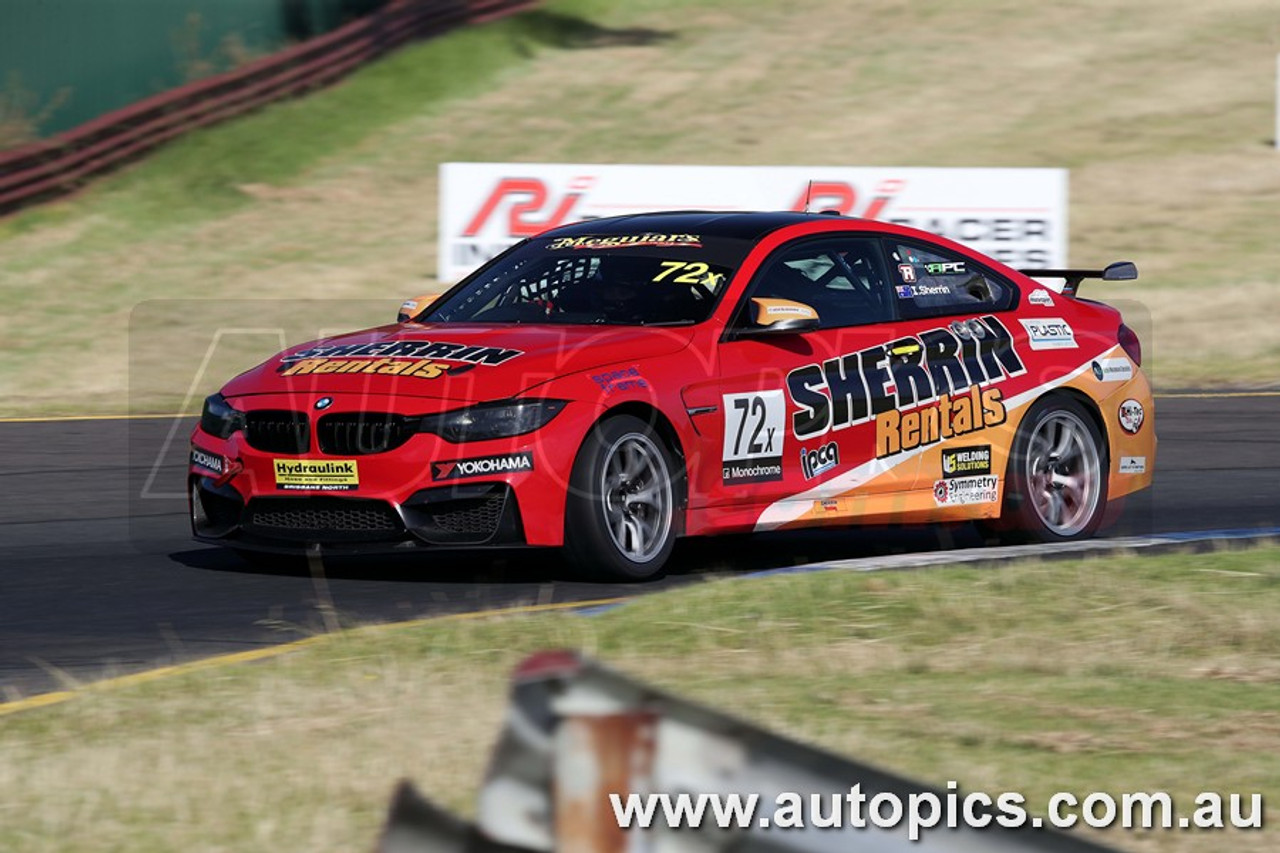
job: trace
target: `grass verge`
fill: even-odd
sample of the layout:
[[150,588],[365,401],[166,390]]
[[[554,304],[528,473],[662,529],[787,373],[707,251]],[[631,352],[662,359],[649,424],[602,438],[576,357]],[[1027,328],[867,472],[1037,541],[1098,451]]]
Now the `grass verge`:
[[[1035,6],[990,0],[962,4],[743,0],[548,0],[538,11],[406,48],[332,88],[187,137],[72,199],[0,221],[0,415],[124,410],[127,406],[126,327],[133,306],[151,299],[379,299],[386,305],[377,315],[343,317],[352,326],[383,320],[407,296],[435,289],[437,167],[447,160],[911,166],[1065,166],[1071,169],[1071,262],[1082,266],[1132,258],[1144,274],[1134,285],[1086,284],[1090,298],[1138,300],[1152,316],[1146,354],[1158,386],[1274,386],[1280,373],[1280,329],[1266,310],[1280,284],[1273,248],[1280,182],[1273,145],[1274,67],[1280,36],[1266,0],[1089,2]],[[155,378],[176,389],[191,383],[161,360]],[[207,330],[208,317],[189,317],[188,330]]]
[[[796,737],[940,785],[953,778],[969,790],[1019,790],[1040,804],[1054,791],[1169,791],[1180,805],[1202,790],[1258,793],[1280,802],[1280,635],[1280,547],[1242,551],[1138,557],[1107,556],[1081,561],[866,575],[834,572],[744,580],[729,579],[647,597],[599,615],[544,614],[366,629],[339,634],[270,661],[82,696],[66,704],[4,718],[0,731],[0,848],[10,851],[364,849],[373,841],[395,779],[406,775],[448,807],[468,813],[501,720],[507,674],[525,654],[546,647],[574,647],[644,679]],[[1111,831],[1103,839],[1127,850],[1273,850],[1276,829],[1250,833]]]

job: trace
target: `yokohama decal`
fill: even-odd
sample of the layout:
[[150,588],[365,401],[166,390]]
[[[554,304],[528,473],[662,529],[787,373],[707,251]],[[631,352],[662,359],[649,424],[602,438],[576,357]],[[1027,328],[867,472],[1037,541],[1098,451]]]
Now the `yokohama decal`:
[[532,453],[523,452],[432,463],[432,480],[438,481],[488,475],[497,475],[520,472],[532,471],[534,467]]

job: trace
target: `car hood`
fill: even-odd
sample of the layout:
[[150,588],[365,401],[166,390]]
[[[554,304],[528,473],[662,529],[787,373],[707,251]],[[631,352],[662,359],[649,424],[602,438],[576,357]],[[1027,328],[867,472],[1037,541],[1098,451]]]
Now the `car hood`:
[[233,379],[221,391],[227,397],[281,393],[392,395],[473,402],[510,397],[553,378],[623,361],[634,361],[676,352],[688,345],[694,333],[690,327],[620,327],[528,325],[396,324],[313,341],[290,349]]

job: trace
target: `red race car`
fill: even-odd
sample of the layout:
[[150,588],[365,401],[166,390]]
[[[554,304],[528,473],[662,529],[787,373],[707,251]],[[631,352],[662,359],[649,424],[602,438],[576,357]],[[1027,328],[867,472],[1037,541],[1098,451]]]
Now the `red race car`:
[[597,578],[644,579],[660,573],[677,537],[829,525],[975,521],[1022,540],[1060,541],[1090,536],[1118,499],[1151,484],[1156,448],[1151,390],[1141,370],[1141,344],[1114,308],[1074,296],[1081,278],[1136,278],[1132,263],[1100,270],[1033,271],[1067,282],[1053,289],[960,244],[918,230],[827,214],[672,212],[592,220],[555,229],[511,248],[442,295],[405,302],[398,323],[296,346],[236,378],[208,399],[192,439],[188,486],[195,538],[244,550],[349,552],[511,545],[564,548],[571,561]]

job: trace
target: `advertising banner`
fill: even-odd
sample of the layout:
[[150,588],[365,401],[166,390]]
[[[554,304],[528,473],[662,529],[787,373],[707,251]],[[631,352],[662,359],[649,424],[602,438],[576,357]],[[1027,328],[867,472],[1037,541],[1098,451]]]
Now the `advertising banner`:
[[517,241],[562,224],[616,215],[667,210],[733,211],[738,210],[834,210],[841,214],[908,225],[952,238],[1016,268],[1066,267],[1068,171],[1060,169],[1020,168],[907,168],[537,164],[521,163],[446,163],[441,165],[439,279],[453,283]]

